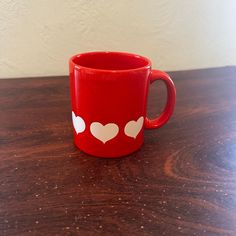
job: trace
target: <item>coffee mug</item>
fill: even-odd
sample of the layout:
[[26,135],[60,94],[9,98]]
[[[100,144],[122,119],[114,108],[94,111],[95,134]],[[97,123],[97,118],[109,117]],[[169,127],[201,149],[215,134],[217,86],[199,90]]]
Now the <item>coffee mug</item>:
[[[160,127],[168,121],[174,110],[176,95],[175,87],[170,77],[164,72],[151,69],[151,61],[145,57],[129,53],[119,52],[91,52],[79,54],[72,57],[69,62],[72,111],[72,117],[74,132],[74,140],[77,147],[86,153],[94,156],[111,158],[124,156],[134,152],[140,148],[143,142],[144,129],[155,129]],[[160,116],[151,120],[146,116],[147,99],[149,84],[157,80],[163,80],[167,88],[167,101],[164,109]]]

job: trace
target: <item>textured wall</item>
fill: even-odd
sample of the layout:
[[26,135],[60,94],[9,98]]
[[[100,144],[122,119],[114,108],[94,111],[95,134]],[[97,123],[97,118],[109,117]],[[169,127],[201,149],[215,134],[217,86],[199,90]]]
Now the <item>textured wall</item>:
[[49,0],[1,0],[0,5],[0,78],[11,77],[55,75],[67,74],[67,61],[69,56],[78,52],[97,50],[114,50],[135,52],[150,57],[156,68],[167,70],[174,70],[229,65],[236,65],[236,0],[127,0]]

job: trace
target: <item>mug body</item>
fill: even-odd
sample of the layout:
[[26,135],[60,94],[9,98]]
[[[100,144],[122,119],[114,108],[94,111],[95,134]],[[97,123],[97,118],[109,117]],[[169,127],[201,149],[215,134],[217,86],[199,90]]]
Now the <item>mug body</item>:
[[144,121],[146,116],[147,95],[151,70],[151,63],[147,58],[133,54],[117,52],[91,52],[73,56],[70,60],[70,82],[72,109],[72,118],[74,130],[74,140],[77,147],[83,151],[94,156],[103,157],[118,157],[127,155],[139,149],[143,142]]

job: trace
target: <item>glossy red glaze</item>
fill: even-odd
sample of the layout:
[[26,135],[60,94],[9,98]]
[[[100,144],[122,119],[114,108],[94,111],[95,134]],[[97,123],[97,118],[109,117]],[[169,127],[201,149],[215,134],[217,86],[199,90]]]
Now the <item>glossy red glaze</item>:
[[[173,112],[175,101],[175,88],[173,82],[166,73],[154,70],[151,70],[151,63],[149,59],[135,54],[116,52],[91,52],[73,56],[70,60],[70,78],[71,96],[73,116],[74,136],[76,146],[86,153],[96,156],[103,157],[120,157],[131,153],[139,149],[143,142],[143,135],[144,127],[149,128],[158,128],[167,122]],[[149,84],[155,80],[163,80],[167,86],[168,96],[168,100],[164,111],[159,118],[152,120],[146,119],[146,113],[147,97]]]

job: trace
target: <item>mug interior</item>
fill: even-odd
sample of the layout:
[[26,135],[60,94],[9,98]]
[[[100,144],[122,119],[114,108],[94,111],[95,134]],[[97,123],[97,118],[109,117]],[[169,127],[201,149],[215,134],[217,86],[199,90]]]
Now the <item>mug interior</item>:
[[74,56],[71,60],[74,64],[80,67],[82,67],[99,70],[129,70],[141,68],[150,66],[150,62],[147,58],[134,54],[118,52],[88,52],[90,53],[85,53]]

